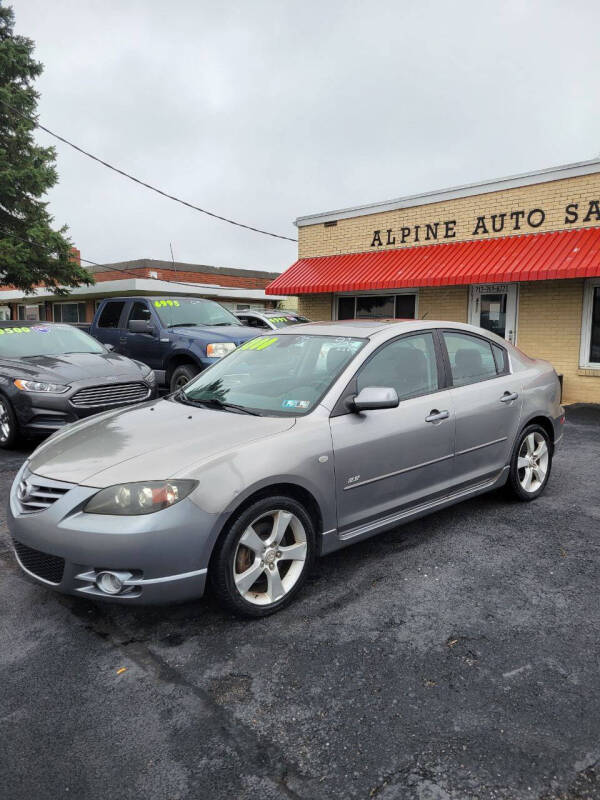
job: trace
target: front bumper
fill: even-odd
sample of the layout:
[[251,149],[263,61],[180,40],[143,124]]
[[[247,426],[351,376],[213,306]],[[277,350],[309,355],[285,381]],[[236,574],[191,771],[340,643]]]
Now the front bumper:
[[[26,470],[25,465],[15,479],[10,497],[7,522],[13,541],[18,543],[15,555],[22,570],[32,579],[62,593],[125,604],[155,604],[185,601],[203,596],[210,556],[219,528],[220,517],[203,512],[189,497],[170,508],[148,515],[132,517],[87,514],[82,509],[86,502],[99,489],[62,483],[39,477],[39,482],[64,492],[51,506],[38,512],[23,513],[15,492]],[[95,579],[98,572],[110,570],[131,573],[123,594],[109,595],[96,588]],[[44,558],[61,567],[50,574],[44,568]]]

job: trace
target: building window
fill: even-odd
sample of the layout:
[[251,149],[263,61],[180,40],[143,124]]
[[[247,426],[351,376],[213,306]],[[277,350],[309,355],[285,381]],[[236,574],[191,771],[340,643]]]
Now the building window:
[[337,296],[337,320],[352,319],[414,319],[416,308],[416,293],[405,293],[396,295],[392,294],[344,296]]
[[86,303],[66,302],[68,303],[53,303],[53,319],[55,322],[74,323],[82,323],[86,321]]
[[584,291],[580,361],[580,366],[586,368],[600,368],[600,280],[595,279],[587,281]]
[[18,305],[17,310],[18,320],[34,321],[40,321],[40,306],[36,304],[37,305]]

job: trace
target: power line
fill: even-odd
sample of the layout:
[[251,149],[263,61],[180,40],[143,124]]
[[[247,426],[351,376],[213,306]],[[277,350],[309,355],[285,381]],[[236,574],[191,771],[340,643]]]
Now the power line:
[[31,122],[40,129],[84,155],[113,171],[150,190],[194,210],[232,225],[275,238],[294,242],[298,241],[294,238],[274,233],[248,225],[239,222],[204,209],[166,192],[134,176],[94,155],[44,126],[35,118],[30,117],[0,98],[0,102],[23,118]]
[[[106,272],[117,272],[129,275],[138,279],[149,280],[154,280],[173,285],[180,285],[188,288],[195,287],[202,288],[202,284],[197,284],[193,282],[185,282],[160,278],[156,278],[149,276],[145,276],[131,270],[120,268],[111,264],[102,264],[79,256],[79,260],[86,263],[100,268]],[[11,237],[28,245],[37,247],[45,251],[44,246],[37,242],[23,238],[15,234],[11,231],[0,229],[0,233]]]

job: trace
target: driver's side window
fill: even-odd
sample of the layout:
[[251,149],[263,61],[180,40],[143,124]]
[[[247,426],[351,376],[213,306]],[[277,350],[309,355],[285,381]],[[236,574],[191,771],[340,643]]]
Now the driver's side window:
[[400,338],[384,346],[366,363],[357,376],[357,392],[366,387],[389,387],[395,389],[400,400],[437,391],[439,387],[437,364],[433,333],[426,332]]

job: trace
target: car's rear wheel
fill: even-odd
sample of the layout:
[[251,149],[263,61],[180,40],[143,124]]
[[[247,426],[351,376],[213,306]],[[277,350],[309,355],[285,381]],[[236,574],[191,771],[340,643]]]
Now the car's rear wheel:
[[550,474],[552,462],[552,445],[547,432],[541,426],[533,424],[526,427],[520,435],[512,457],[508,484],[514,496],[523,501],[530,501],[535,499],[544,491]]
[[182,388],[198,374],[198,370],[194,365],[184,364],[175,368],[170,379],[170,391],[173,392]]
[[0,448],[9,449],[13,447],[17,440],[19,434],[18,425],[14,411],[9,401],[4,397],[0,396]]
[[223,605],[238,615],[249,617],[264,617],[279,610],[290,603],[300,590],[313,563],[315,550],[315,528],[311,517],[297,500],[284,496],[274,496],[258,500],[236,517],[218,543],[211,565],[210,579],[214,593]]

